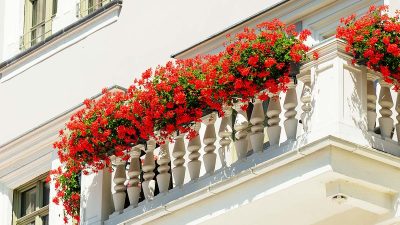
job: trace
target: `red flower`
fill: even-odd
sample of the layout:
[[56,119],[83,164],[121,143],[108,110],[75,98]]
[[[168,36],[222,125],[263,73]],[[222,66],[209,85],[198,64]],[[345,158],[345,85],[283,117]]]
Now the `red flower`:
[[389,45],[390,43],[390,37],[388,36],[386,36],[382,38],[382,42],[386,45]]
[[259,59],[259,56],[258,55],[254,55],[254,56],[249,57],[248,62],[249,65],[251,66],[256,67]]
[[319,55],[317,51],[316,53],[314,50],[313,54],[313,58],[316,60],[320,59],[319,58]]
[[264,66],[267,68],[269,68],[276,64],[276,60],[273,58],[267,58],[264,62]]
[[239,71],[242,76],[246,76],[249,75],[250,71],[250,68],[246,67],[248,68],[238,68]]
[[395,84],[395,88],[397,91],[400,80],[398,74],[400,62],[400,50],[399,46],[400,42],[398,35],[400,31],[400,11],[395,16],[391,17],[388,14],[388,6],[383,5],[379,7],[371,6],[368,12],[356,20],[355,14],[350,17],[341,19],[343,25],[337,28],[337,37],[347,41],[346,51],[352,53],[354,57],[351,63],[360,62],[365,62],[366,66],[371,69],[382,73],[386,81]]

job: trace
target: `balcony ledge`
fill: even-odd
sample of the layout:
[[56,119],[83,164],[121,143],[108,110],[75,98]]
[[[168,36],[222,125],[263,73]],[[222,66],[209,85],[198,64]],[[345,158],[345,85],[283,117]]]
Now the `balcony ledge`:
[[[141,224],[148,223],[161,217],[179,210],[190,205],[236,187],[259,176],[267,174],[274,170],[281,168],[289,168],[291,163],[302,158],[313,155],[317,155],[318,152],[328,150],[337,149],[341,152],[349,152],[353,153],[359,157],[367,157],[395,167],[400,169],[400,158],[391,154],[365,146],[358,145],[353,141],[347,140],[330,135],[324,137],[320,137],[310,141],[309,137],[314,135],[309,133],[298,138],[297,141],[283,143],[278,147],[271,147],[261,153],[251,155],[247,159],[236,162],[229,167],[219,169],[214,174],[202,176],[197,180],[185,184],[180,188],[175,188],[168,191],[168,193],[158,195],[151,201],[142,201],[137,208],[127,207],[122,214],[112,214],[109,219],[105,222],[106,225],[117,224]],[[304,175],[287,184],[289,186],[299,182],[305,181],[315,176],[328,172],[337,172],[333,169],[333,165],[313,171],[316,173],[311,176]],[[384,140],[376,139],[381,140],[380,144],[392,146],[392,142]],[[280,191],[282,187],[276,186],[274,190],[270,190],[271,193]],[[396,187],[390,188],[391,184],[385,184],[387,188],[394,191]],[[395,149],[399,152],[400,146]],[[301,171],[302,167],[297,169]]]
[[0,63],[0,84],[20,74],[31,67],[70,46],[82,40],[96,31],[114,22],[118,19],[122,6],[122,0],[115,0],[100,8],[86,17],[84,17],[64,28],[51,35],[41,42],[5,61]]

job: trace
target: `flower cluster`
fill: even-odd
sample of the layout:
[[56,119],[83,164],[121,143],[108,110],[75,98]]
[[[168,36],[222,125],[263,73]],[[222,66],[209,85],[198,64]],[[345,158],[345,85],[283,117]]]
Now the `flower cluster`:
[[347,41],[346,51],[351,52],[354,57],[353,63],[357,62],[365,65],[371,69],[381,73],[386,82],[393,83],[398,90],[400,77],[400,19],[399,21],[400,13],[398,10],[393,18],[388,15],[388,6],[384,6],[377,7],[371,6],[367,14],[364,15],[357,19],[355,15],[352,15],[346,18],[342,18],[340,22],[344,25],[337,27],[337,37]]
[[[230,74],[233,82],[233,91],[230,95],[247,101],[256,94],[265,89],[269,92],[275,94],[279,91],[284,90],[289,80],[290,65],[294,63],[298,63],[306,59],[306,53],[310,48],[303,43],[311,33],[309,30],[303,30],[299,35],[295,30],[295,25],[287,26],[276,18],[271,22],[264,22],[257,25],[257,29],[250,29],[246,28],[243,32],[236,35],[236,39],[227,45],[225,53],[222,60],[222,72],[225,74]],[[264,94],[263,98],[265,99],[268,95]]]
[[56,196],[52,200],[55,204],[59,205],[61,200],[64,210],[64,222],[67,223],[68,219],[67,215],[71,216],[78,224],[81,217],[79,217],[80,203],[80,185],[79,179],[80,173],[70,168],[77,168],[75,167],[70,167],[73,161],[69,161],[63,168],[59,167],[56,169],[51,171],[48,180],[52,177],[57,178],[53,180],[56,191]]
[[96,171],[100,170],[110,164],[110,154],[126,158],[126,150],[130,149],[132,143],[136,143],[138,139],[138,132],[137,127],[140,121],[136,119],[131,107],[124,92],[110,92],[104,88],[102,97],[97,100],[92,100],[86,99],[84,102],[84,108],[75,113],[67,124],[65,129],[60,131],[61,138],[53,144],[53,147],[58,149],[58,155],[61,162],[67,162],[72,160],[74,167],[78,167],[85,170],[85,172]]
[[[276,19],[258,25],[256,29],[246,29],[234,38],[229,38],[225,50],[218,54],[169,62],[164,66],[158,66],[155,70],[149,69],[144,72],[139,80],[135,80],[126,93],[120,92],[111,92],[104,90],[101,98],[97,100],[85,100],[83,108],[72,116],[65,129],[60,132],[60,139],[53,144],[58,151],[59,158],[64,167],[52,172],[51,178],[56,184],[57,192],[66,194],[58,194],[54,200],[56,202],[62,201],[67,214],[78,220],[79,210],[79,191],[75,187],[76,174],[82,171],[85,174],[110,167],[110,156],[115,155],[128,161],[128,153],[132,147],[140,141],[144,141],[153,138],[159,143],[171,137],[175,131],[188,134],[189,139],[197,133],[191,128],[194,122],[199,122],[204,115],[212,111],[217,111],[222,115],[224,106],[228,106],[238,101],[246,102],[263,90],[272,93],[286,90],[286,85],[289,81],[289,73],[293,62],[298,63],[306,59],[307,46],[303,43],[310,34],[308,29],[296,34],[294,26],[286,27],[283,23]],[[269,96],[264,92],[259,98],[264,100]]]

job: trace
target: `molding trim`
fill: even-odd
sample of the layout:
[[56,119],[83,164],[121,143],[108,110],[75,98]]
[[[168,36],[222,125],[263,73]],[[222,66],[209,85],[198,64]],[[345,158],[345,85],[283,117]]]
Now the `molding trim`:
[[0,84],[16,76],[24,71],[68,47],[84,39],[93,33],[117,21],[122,7],[122,0],[116,0],[109,3],[95,12],[83,18],[48,37],[44,41],[0,64]]
[[299,21],[303,17],[316,11],[336,1],[334,0],[327,0],[323,1],[317,0],[307,0],[299,1],[287,0],[281,2],[266,9],[236,24],[221,31],[198,43],[193,45],[186,49],[172,55],[172,58],[182,59],[209,52],[214,49],[219,48],[225,40],[225,37],[227,33],[233,34],[237,33],[245,27],[253,27],[257,24],[265,20],[269,20],[275,18],[279,18],[286,23],[293,23]]
[[[15,188],[36,177],[50,170],[52,160],[54,159],[53,154],[56,155],[53,148],[52,144],[58,137],[58,131],[64,127],[71,115],[83,107],[83,103],[80,104],[65,112],[26,132],[20,136],[0,146],[0,173],[0,182],[5,184],[8,188]],[[116,85],[108,88],[111,91],[126,91],[126,89]],[[103,95],[100,93],[90,99],[97,99]]]

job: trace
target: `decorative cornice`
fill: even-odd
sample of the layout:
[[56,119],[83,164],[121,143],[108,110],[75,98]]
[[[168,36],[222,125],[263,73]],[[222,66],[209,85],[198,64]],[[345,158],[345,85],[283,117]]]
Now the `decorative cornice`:
[[179,57],[181,55],[199,46],[204,44],[213,39],[224,35],[226,33],[258,17],[263,15],[268,12],[278,7],[283,5],[292,0],[284,0],[282,1],[277,3],[253,15],[243,20],[228,27],[223,30],[218,32],[203,40],[185,49],[171,55],[171,58]]
[[[306,15],[311,13],[317,9],[324,7],[335,1],[333,0],[327,0],[323,1],[317,0],[305,0],[301,1],[285,0],[271,6],[266,9],[247,18],[223,30],[214,34],[207,38],[177,53],[171,55],[172,58],[180,59],[189,57],[204,53],[218,47],[222,47],[225,40],[226,33],[233,34],[237,32],[245,27],[252,27],[264,20],[270,20],[274,18],[278,18],[287,23],[291,23],[296,22]],[[195,51],[201,48],[201,52]]]

